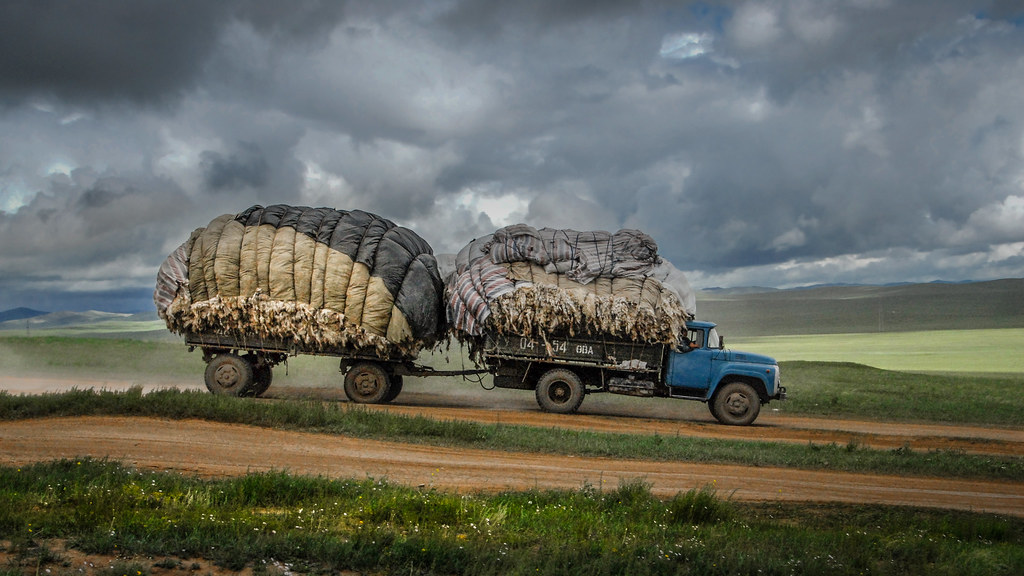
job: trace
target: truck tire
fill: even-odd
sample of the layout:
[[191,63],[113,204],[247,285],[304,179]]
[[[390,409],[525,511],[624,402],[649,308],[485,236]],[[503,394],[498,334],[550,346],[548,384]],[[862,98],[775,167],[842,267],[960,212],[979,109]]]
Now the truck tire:
[[242,395],[256,397],[260,397],[269,388],[272,383],[273,377],[272,367],[269,363],[261,362],[259,356],[255,354],[247,354],[243,358],[248,361],[252,368],[253,374],[252,386]]
[[545,411],[564,414],[576,412],[582,402],[585,394],[585,389],[581,380],[573,371],[566,369],[552,369],[543,374],[538,381],[536,389],[536,399],[541,408]]
[[253,384],[253,374],[252,365],[246,360],[234,353],[221,353],[212,358],[207,365],[204,376],[205,383],[209,391],[215,394],[234,396],[244,396]]
[[752,424],[760,412],[761,400],[754,388],[745,382],[734,381],[725,384],[717,391],[710,407],[711,413],[723,424],[740,426]]
[[391,385],[388,374],[380,364],[369,362],[361,362],[352,366],[345,375],[344,382],[344,390],[350,401],[357,403],[377,404],[385,402],[390,391]]

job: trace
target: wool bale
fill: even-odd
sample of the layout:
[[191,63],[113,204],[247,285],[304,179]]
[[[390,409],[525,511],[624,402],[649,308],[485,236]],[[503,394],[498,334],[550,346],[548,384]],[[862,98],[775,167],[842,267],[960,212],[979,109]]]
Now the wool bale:
[[245,231],[245,226],[236,220],[232,220],[225,223],[218,241],[214,261],[215,276],[217,284],[217,293],[224,297],[238,296],[240,292],[240,264],[241,248]]
[[258,221],[251,225],[245,225],[241,246],[239,250],[239,262],[238,266],[239,278],[239,296],[252,296],[260,289],[259,278],[257,272],[257,246],[259,229],[260,229]]
[[[448,318],[457,337],[477,341],[489,330],[520,335],[581,334],[619,336],[643,341],[674,342],[683,334],[686,320],[694,318],[693,295],[683,275],[670,265],[663,266],[654,240],[642,231],[626,229],[617,232],[561,230],[548,228],[536,230],[523,223],[497,230],[487,237],[469,242],[455,258],[455,270],[446,278]],[[661,281],[670,277],[674,284],[670,287]]]
[[218,216],[170,255],[158,273],[154,300],[169,329],[176,332],[210,332],[290,340],[313,350],[372,348],[381,355],[414,355],[421,347],[435,343],[446,331],[443,300],[444,287],[430,245],[413,232],[369,212],[275,205],[267,207],[254,206],[238,214]]

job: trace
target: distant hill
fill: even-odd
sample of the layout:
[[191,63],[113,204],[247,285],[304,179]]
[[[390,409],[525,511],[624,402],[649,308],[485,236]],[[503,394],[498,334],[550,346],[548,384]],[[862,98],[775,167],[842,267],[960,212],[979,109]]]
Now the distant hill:
[[23,317],[19,319],[0,322],[0,329],[11,329],[24,330],[27,325],[33,329],[56,328],[87,325],[115,320],[126,321],[131,320],[133,315],[127,314],[93,311],[78,312],[64,311],[63,312],[43,313],[29,317]]
[[893,332],[945,329],[1022,328],[1024,324],[1024,279],[1006,279],[986,282],[907,284],[880,286],[827,286],[758,292],[732,291],[702,291],[697,293],[697,318],[717,322],[724,334],[740,337],[801,334]]
[[22,320],[48,314],[47,312],[35,310],[24,307],[20,307],[0,312],[0,323],[8,321]]
[[775,288],[755,286],[745,287],[721,288],[720,287],[706,288],[701,291],[718,296],[732,296],[752,294],[767,292],[775,292],[780,289]]

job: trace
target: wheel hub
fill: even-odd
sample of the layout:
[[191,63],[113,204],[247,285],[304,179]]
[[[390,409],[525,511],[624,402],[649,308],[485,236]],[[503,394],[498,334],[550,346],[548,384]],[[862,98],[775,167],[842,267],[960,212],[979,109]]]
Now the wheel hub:
[[376,392],[379,388],[381,384],[373,374],[367,373],[363,373],[358,375],[355,379],[356,388],[361,395],[369,396]]
[[568,400],[571,394],[569,386],[564,383],[557,383],[551,387],[550,394],[551,399],[560,402],[564,402]]
[[227,365],[219,366],[215,373],[215,379],[219,385],[225,388],[231,388],[237,385],[240,380],[240,375],[237,369],[233,366]]
[[745,413],[749,410],[749,402],[747,396],[741,393],[733,393],[728,396],[725,405],[727,409],[731,414],[739,416]]

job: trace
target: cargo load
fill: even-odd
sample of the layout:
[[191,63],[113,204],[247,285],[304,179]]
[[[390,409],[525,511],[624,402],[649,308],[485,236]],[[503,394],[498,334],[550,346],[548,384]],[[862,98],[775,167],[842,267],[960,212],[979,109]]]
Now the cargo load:
[[417,233],[369,212],[281,205],[255,206],[237,214],[222,214],[191,234],[190,238],[170,254],[159,269],[154,297],[158,313],[171,331],[182,334],[224,334],[286,340],[311,351],[339,348],[364,349],[383,357],[395,355],[410,357],[447,334],[443,300],[444,288],[431,247]]
[[[201,349],[205,363],[204,382],[213,394],[260,397],[272,384],[274,367],[301,353],[339,358],[345,394],[352,403],[392,403],[403,390],[405,377],[471,377],[483,387],[533,391],[542,410],[558,413],[576,412],[587,394],[608,393],[638,397],[687,399],[705,402],[714,418],[727,425],[751,425],[763,404],[786,397],[776,360],[762,355],[727,351],[714,323],[695,321],[694,295],[684,275],[661,256],[652,237],[636,230],[578,232],[574,230],[509,226],[467,244],[458,254],[442,257],[443,275],[429,245],[413,232],[367,212],[278,205],[218,216],[173,251],[158,270],[154,300],[169,329],[182,334],[190,350]],[[417,363],[420,349],[452,336],[468,345],[472,366],[451,371]]]
[[618,337],[640,342],[676,343],[685,334],[686,322],[695,317],[695,297],[684,274],[658,255],[657,243],[648,235],[638,230],[625,229],[615,232],[541,228],[518,224],[505,227],[467,244],[445,270],[447,317],[457,338],[472,342],[490,333],[546,338],[552,335],[585,335]]

